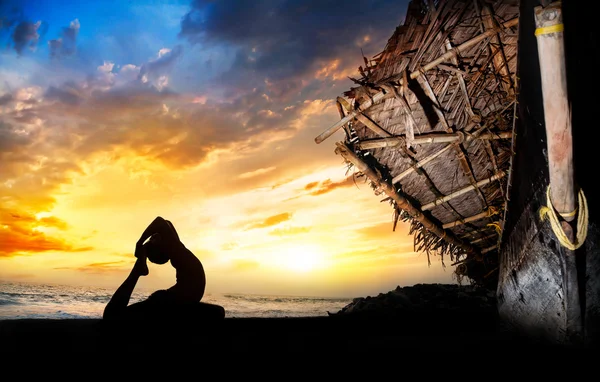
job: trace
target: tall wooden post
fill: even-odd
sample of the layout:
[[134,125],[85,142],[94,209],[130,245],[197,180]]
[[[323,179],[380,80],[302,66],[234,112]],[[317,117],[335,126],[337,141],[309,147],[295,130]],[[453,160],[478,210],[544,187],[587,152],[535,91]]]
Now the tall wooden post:
[[[545,6],[535,7],[534,11],[539,60],[547,141],[551,205],[564,219],[561,223],[563,230],[568,238],[573,242],[575,235],[573,229],[569,223],[575,219],[576,199],[576,194],[573,171],[573,152],[571,126],[571,111],[568,102],[564,42],[561,2],[557,1]],[[583,326],[577,277],[577,270],[574,251],[561,247],[559,254],[563,259],[563,278],[564,298],[566,306],[566,325],[567,335],[570,340],[578,342],[581,338],[583,331]]]

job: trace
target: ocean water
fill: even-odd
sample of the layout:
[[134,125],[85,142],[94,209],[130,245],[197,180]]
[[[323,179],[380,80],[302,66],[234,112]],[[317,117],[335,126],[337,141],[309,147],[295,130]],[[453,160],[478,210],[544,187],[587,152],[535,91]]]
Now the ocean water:
[[[103,310],[113,293],[115,289],[24,283],[16,283],[0,282],[0,320],[28,318],[49,319],[101,318]],[[328,311],[333,313],[338,311],[351,302],[352,298],[332,298],[264,295],[234,294],[207,294],[201,301],[224,306],[226,313],[226,317],[292,317],[326,316]],[[151,292],[134,291],[129,304],[146,299]]]

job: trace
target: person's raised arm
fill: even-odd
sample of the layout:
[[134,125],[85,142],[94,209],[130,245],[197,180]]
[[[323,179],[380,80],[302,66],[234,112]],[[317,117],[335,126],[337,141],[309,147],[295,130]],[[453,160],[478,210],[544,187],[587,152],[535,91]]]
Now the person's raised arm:
[[172,225],[166,220],[159,216],[153,220],[150,224],[144,231],[139,239],[137,244],[143,244],[151,235],[159,233],[160,237],[171,245],[179,244],[180,242],[179,238],[177,234]]

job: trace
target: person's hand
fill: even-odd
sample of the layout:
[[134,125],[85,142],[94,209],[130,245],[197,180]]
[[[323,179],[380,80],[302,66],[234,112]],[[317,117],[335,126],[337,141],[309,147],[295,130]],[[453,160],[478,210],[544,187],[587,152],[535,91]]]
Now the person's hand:
[[169,247],[171,248],[179,246],[181,244],[178,236],[176,231],[172,224],[168,221],[159,216],[154,219],[142,234],[138,242],[142,244],[153,235],[159,234],[162,242],[165,247]]
[[136,258],[147,257],[146,250],[143,244],[144,243],[138,242],[137,241],[134,254]]
[[139,244],[136,244],[135,257],[137,258],[132,271],[135,274],[139,276],[145,276],[149,274],[149,270],[147,266],[147,260],[146,251],[143,245]]

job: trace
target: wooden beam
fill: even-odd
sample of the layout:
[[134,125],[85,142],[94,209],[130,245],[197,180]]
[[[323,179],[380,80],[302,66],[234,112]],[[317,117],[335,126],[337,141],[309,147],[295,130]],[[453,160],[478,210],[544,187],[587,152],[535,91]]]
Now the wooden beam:
[[[402,95],[398,92],[394,86],[390,85],[386,85],[393,94],[394,94],[395,98],[400,104],[401,109],[403,110],[406,116],[408,122],[406,126],[407,133],[410,129],[411,134],[405,134],[407,141],[407,145],[413,145],[414,135],[414,131],[415,129],[420,132],[418,128],[418,124],[414,118],[412,111],[409,104],[404,97],[406,95],[407,89],[403,90]],[[406,71],[403,72],[406,74]]]
[[[458,71],[456,75],[459,83],[459,85],[465,100],[466,110],[470,117],[475,115],[472,109],[465,82],[462,71]],[[445,41],[446,50],[448,51],[452,49],[452,45],[448,37]],[[459,66],[459,62],[456,56],[452,58],[453,64],[457,67]]]
[[[464,174],[468,178],[470,183],[474,186],[480,199],[483,208],[487,208],[487,202],[484,195],[476,186],[477,180],[471,168],[471,165],[469,161],[468,156],[460,143],[454,145],[454,149],[458,158]],[[448,124],[442,109],[442,107],[428,81],[427,76],[424,75],[419,78],[422,88],[434,104],[434,110],[447,133],[453,133],[453,129]],[[433,130],[436,126],[431,126]]]
[[488,247],[484,249],[481,250],[481,254],[484,254],[492,251],[498,249],[498,247],[494,245],[495,246]]
[[[495,68],[499,73],[503,80],[502,86],[507,93],[512,96],[514,95],[514,91],[508,64],[501,40],[497,35],[492,37],[491,41],[488,45],[491,53],[494,57],[493,64]],[[493,11],[489,5],[484,3],[482,11],[483,15],[483,23],[486,29],[496,28],[497,23],[493,16]],[[498,54],[494,53],[498,52]]]
[[[453,48],[438,58],[423,66],[416,71],[410,72],[410,78],[414,79],[418,77],[422,74],[431,69],[477,44],[477,43],[504,30],[518,25],[518,16],[502,24],[497,28],[491,29],[469,40],[458,46]],[[315,142],[319,144],[332,135],[344,125],[354,118],[359,113],[361,113],[386,98],[393,96],[393,94],[387,93],[382,91],[375,94],[371,99],[367,100],[358,108],[351,112],[315,138]],[[402,86],[401,75],[398,79]]]
[[[393,135],[381,128],[380,126],[365,115],[361,113],[355,115],[356,119],[377,134],[383,137],[390,137]],[[348,101],[342,97],[337,97],[337,102],[341,104],[350,114],[351,111],[351,107]]]
[[440,64],[437,66],[441,69],[455,73],[460,74],[466,75],[468,73],[463,70],[453,66],[442,64]]
[[343,110],[342,106],[339,101],[336,101],[336,105],[338,112],[340,116],[340,118],[344,118],[345,116],[344,110]]
[[474,256],[478,257],[479,253],[477,248],[457,238],[452,232],[446,231],[422,213],[422,211],[411,203],[402,193],[397,190],[389,183],[383,180],[377,172],[371,168],[346,145],[342,142],[337,142],[336,154],[340,154],[344,159],[351,163],[371,181],[388,196],[394,200],[399,208],[405,211],[412,217],[418,221],[428,230],[449,243],[458,247],[465,251],[468,256]]
[[[423,166],[438,157],[438,156],[451,149],[454,144],[449,144],[439,151],[423,159],[418,162],[413,166],[404,171],[400,174],[393,178],[392,183],[395,184],[403,178],[419,168]],[[466,140],[468,142],[472,140],[477,138],[478,136],[483,135],[482,132],[488,127],[485,125],[472,134],[467,135]],[[468,127],[463,130],[465,130],[470,126],[466,126]]]
[[[539,6],[534,8],[534,14],[542,93],[545,128],[546,133],[551,205],[546,207],[555,209],[564,219],[560,223],[564,234],[571,243],[576,242],[576,232],[570,223],[575,219],[576,199],[576,188],[574,178],[571,109],[567,92],[567,76],[566,71],[562,5],[559,0],[544,7]],[[583,344],[584,322],[580,297],[580,277],[585,276],[579,273],[574,250],[563,247],[555,253],[561,257],[562,269],[562,287],[564,291],[564,304],[566,312],[566,336],[568,341],[577,344]]]
[[478,182],[474,185],[470,185],[462,189],[447,195],[423,206],[421,208],[423,211],[431,209],[436,206],[444,203],[467,192],[471,191],[478,187],[485,185],[491,182],[499,179],[505,176],[506,172],[502,171],[497,173],[491,177],[485,179]]
[[474,221],[482,219],[493,215],[488,211],[484,211],[480,213],[469,217],[444,224],[443,224],[442,228],[446,229],[451,228]]
[[[443,197],[443,195],[435,185],[427,173],[423,170],[419,170],[418,172],[424,179],[426,184],[431,192],[437,197]],[[402,150],[408,159],[415,165],[417,164],[416,154],[408,149],[407,145],[403,144],[399,146],[401,151]],[[345,111],[350,111],[351,107],[348,101],[341,97],[338,97],[337,101],[347,110]],[[452,210],[457,216],[461,216],[451,205],[449,206]],[[376,124],[369,119],[366,119],[366,122],[374,125],[378,127]],[[405,142],[403,139],[399,142],[403,143]],[[397,138],[403,138],[398,136],[397,136]],[[389,138],[382,138],[385,139],[391,139]]]
[[[564,51],[562,15],[560,5],[555,6],[549,6],[547,10],[536,8],[536,30],[539,58],[548,154],[549,175],[551,187],[551,199],[556,210],[562,214],[568,214],[576,208],[576,194],[574,185],[571,113],[567,94],[566,71]],[[575,216],[565,217],[567,221],[573,220]],[[546,30],[548,33],[537,32]]]
[[[495,154],[489,141],[486,139],[483,143],[487,155],[491,163],[493,168],[496,173],[500,170],[499,169],[496,159]],[[505,198],[505,193],[502,187],[500,187],[500,191],[502,195],[503,198]]]
[[[418,144],[449,143],[452,142],[459,142],[467,139],[463,133],[459,132],[458,133],[436,134],[421,134],[414,137],[413,143]],[[404,135],[395,135],[390,137],[369,139],[361,141],[357,146],[361,149],[371,149],[385,147],[393,147],[403,143],[406,138]],[[507,131],[495,133],[484,133],[474,139],[486,140],[505,139],[509,139],[512,137],[512,133]]]
[[[434,105],[433,109],[439,119],[439,121],[447,132],[452,132],[452,131],[446,119],[441,105],[427,78],[424,74],[423,76],[419,76],[418,81],[425,93]],[[435,130],[435,126],[431,126],[431,130]],[[422,108],[426,111],[425,107]]]
[[403,178],[407,176],[414,171],[422,167],[426,164],[430,162],[445,152],[452,148],[453,144],[449,144],[442,149],[437,152],[418,162],[414,165],[404,171],[392,179],[392,184],[396,184],[398,182]]
[[[485,226],[480,228],[476,230],[470,231],[458,237],[462,240],[466,240],[469,241],[476,235],[483,234],[493,228],[492,226],[488,225]],[[494,235],[496,233],[495,229],[494,231]]]
[[490,239],[498,236],[496,232],[493,233],[485,236],[483,236],[472,241],[471,240],[471,244],[474,244],[480,242],[484,240]]

